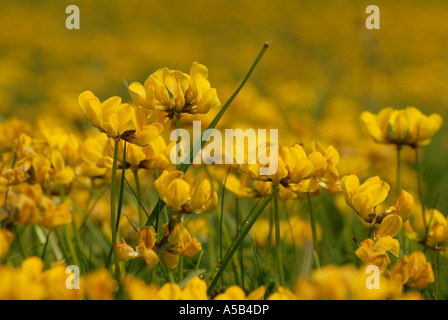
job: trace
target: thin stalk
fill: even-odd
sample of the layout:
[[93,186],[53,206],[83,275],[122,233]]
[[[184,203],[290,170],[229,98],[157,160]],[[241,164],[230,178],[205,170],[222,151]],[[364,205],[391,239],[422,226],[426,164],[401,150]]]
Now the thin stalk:
[[296,245],[295,240],[294,231],[291,222],[288,212],[288,210],[284,210],[284,211],[286,214],[286,216],[288,223],[290,231],[292,242],[293,257],[294,261],[293,266],[295,271],[298,270],[297,263]]
[[[176,113],[176,130],[180,129],[181,125],[181,123],[180,118],[181,120],[181,115],[180,113]],[[176,158],[180,158],[179,154],[180,148],[180,135],[177,142],[176,140]],[[182,164],[178,163],[176,165],[176,170],[178,170],[180,165]]]
[[179,257],[178,270],[178,282],[181,282],[183,279],[184,265],[184,261],[182,256]]
[[273,206],[270,206],[269,224],[268,243],[266,259],[266,264],[268,267],[271,263],[271,259],[272,241],[273,230],[274,220],[274,210]]
[[435,274],[434,289],[434,299],[437,300],[438,300],[439,296],[439,278],[440,280],[439,273],[439,263],[440,249],[439,249],[436,244],[436,249],[434,253],[434,269]]
[[397,164],[396,171],[396,194],[398,197],[399,192],[401,188],[401,149],[402,149],[401,145],[397,145],[396,156],[396,166]]
[[312,230],[313,248],[313,254],[315,259],[315,263],[317,268],[320,269],[320,265],[319,252],[317,236],[316,230],[315,219],[312,204],[310,193],[307,192],[307,199],[309,207],[310,221]]
[[239,245],[244,239],[258,218],[272,199],[277,194],[279,187],[276,187],[273,192],[269,197],[265,199],[258,209],[258,211],[253,214],[254,215],[250,214],[249,218],[243,225],[241,229],[232,243],[227,252],[222,263],[220,265],[207,291],[207,293],[209,296],[220,278],[223,272],[226,268],[228,264],[231,260]]
[[276,259],[279,279],[280,286],[284,287],[285,285],[284,272],[283,268],[282,251],[282,246],[280,236],[280,220],[279,215],[278,200],[278,196],[276,192],[273,199],[274,201],[274,215],[275,233],[276,255]]
[[119,194],[118,205],[117,215],[116,228],[115,237],[113,240],[113,244],[116,240],[116,238],[118,233],[120,220],[122,209],[123,200],[124,186],[125,175],[126,165],[126,141],[124,141],[123,153],[122,168],[122,173],[121,177]]
[[14,235],[18,242],[20,251],[24,259],[28,257],[24,248],[24,247],[21,236],[16,226],[14,226],[13,231],[14,231]]
[[174,280],[174,278],[169,267],[163,254],[163,251],[162,254],[160,256],[166,271],[166,274],[168,282],[172,283],[176,282]]
[[223,257],[223,251],[222,238],[223,224],[224,208],[225,188],[228,176],[231,169],[232,168],[229,168],[226,174],[224,182],[222,187],[221,202],[220,220],[219,225],[219,241],[220,251],[219,249],[220,255],[220,261],[219,261],[221,264]]
[[[397,144],[396,149],[396,188],[395,193],[397,198],[398,196],[402,186],[401,177],[401,154],[402,146]],[[405,239],[403,234],[405,230],[400,230],[399,234],[398,235],[398,239],[401,245],[400,246],[400,251],[404,251],[403,246]]]
[[144,226],[143,215],[143,210],[141,204],[140,206],[141,200],[141,189],[140,182],[138,174],[138,170],[135,170],[133,173],[135,183],[136,187],[136,196],[138,203],[138,210],[139,224],[140,228]]
[[[241,271],[241,287],[244,291],[245,280],[244,279],[244,273],[243,254],[243,248],[242,243],[239,248],[240,269]],[[238,199],[239,198],[235,197],[235,207],[236,223],[236,227],[237,233],[240,228],[240,221],[239,204]]]
[[116,174],[117,170],[118,150],[118,145],[119,141],[115,139],[114,144],[114,153],[112,169],[111,186],[110,204],[111,212],[111,226],[112,240],[112,244],[109,251],[108,257],[106,263],[106,268],[108,268],[110,264],[112,253],[113,255],[113,245],[115,241],[116,237],[116,231],[115,227],[116,221],[115,201],[116,193]]
[[136,198],[139,205],[139,207],[143,212],[149,219],[149,214],[148,214],[139,197],[133,189],[129,182],[125,176],[125,181],[129,188],[133,194],[135,198]]
[[54,230],[57,237],[59,246],[62,251],[62,254],[64,258],[68,260],[67,258],[69,255],[67,251],[68,249],[64,240],[60,233],[60,229],[58,228],[54,229]]
[[47,235],[45,243],[41,256],[41,260],[44,260],[46,252],[47,247],[49,242],[50,236],[52,232],[52,230],[50,230]]
[[419,159],[418,146],[416,146],[415,149],[415,165],[417,177],[418,190],[419,198],[421,206],[421,210],[424,224],[425,230],[427,226],[427,223],[425,217],[425,208],[423,200],[423,196],[421,178],[420,167],[419,163]]
[[[74,264],[80,267],[79,260],[76,253],[75,249],[73,245],[73,242],[70,235],[70,231],[68,225],[69,224],[64,224],[63,227],[64,234],[67,245],[69,252],[72,257]],[[65,203],[65,189],[64,185],[60,185],[60,199],[61,203]],[[74,221],[74,219],[72,216],[72,221]]]
[[199,269],[200,263],[201,263],[204,251],[202,250],[200,253],[199,257],[196,264],[194,271],[197,271]]

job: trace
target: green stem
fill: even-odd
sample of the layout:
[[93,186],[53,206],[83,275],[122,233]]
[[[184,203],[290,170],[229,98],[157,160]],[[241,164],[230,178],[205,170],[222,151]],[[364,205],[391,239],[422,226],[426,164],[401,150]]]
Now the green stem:
[[41,260],[44,260],[46,252],[47,247],[49,242],[50,236],[52,232],[52,230],[50,230],[47,235],[46,240],[41,256]]
[[[181,120],[181,115],[180,113],[176,113],[176,130],[179,129],[180,129],[181,125],[180,118]],[[176,158],[178,157],[180,158],[179,152],[180,150],[180,144],[179,146],[180,140],[180,135],[177,142],[176,140]],[[181,164],[179,163],[177,164],[176,165],[176,170],[178,170]]]
[[[435,252],[434,261],[434,269],[435,274],[434,289],[434,299],[437,300],[438,300],[439,296],[438,293],[439,285],[439,262],[440,250],[436,248]],[[436,246],[437,248],[437,245]]]
[[247,221],[244,222],[242,227],[229,248],[212,281],[207,291],[207,294],[210,295],[213,289],[217,283],[228,264],[231,260],[238,247],[244,239],[260,215],[266,207],[271,201],[273,197],[277,194],[279,187],[276,187],[271,195],[262,203],[258,209],[258,211],[248,217]]
[[278,201],[278,197],[277,193],[275,193],[274,198],[274,215],[275,233],[276,255],[277,266],[279,278],[280,285],[283,287],[285,286],[284,274],[282,256],[282,246],[280,236],[280,221],[279,214]]
[[126,141],[124,141],[123,151],[122,168],[122,173],[121,177],[119,194],[118,205],[117,215],[116,228],[115,237],[113,240],[113,244],[116,240],[116,238],[118,233],[120,220],[122,209],[123,200],[124,186],[125,175],[126,165]]
[[[402,146],[397,144],[396,149],[396,188],[395,193],[397,198],[399,194],[402,186],[401,177],[401,154]],[[399,234],[398,235],[398,239],[401,245],[400,246],[400,251],[403,252],[405,251],[403,244],[405,243],[405,239],[403,234],[405,230],[400,230]]]
[[427,228],[427,224],[425,216],[425,206],[423,200],[423,195],[421,179],[421,174],[420,170],[419,159],[418,146],[416,146],[415,149],[415,165],[417,177],[417,181],[419,198],[421,206],[421,212],[423,220],[425,232],[425,236],[424,241],[426,241]]
[[149,214],[148,214],[139,197],[133,189],[129,182],[125,176],[125,181],[128,187],[131,191],[138,203],[139,207],[148,218],[149,218]]
[[70,235],[70,231],[68,227],[68,224],[64,224],[63,226],[63,230],[65,237],[65,238],[69,252],[72,257],[73,261],[76,266],[80,266],[79,261],[74,248],[72,240]]
[[14,231],[14,235],[18,242],[20,251],[24,259],[28,257],[24,248],[24,247],[20,233],[17,229],[17,225],[15,225],[13,229]]
[[[66,242],[69,252],[72,257],[73,261],[76,266],[80,267],[79,261],[75,250],[68,225],[69,224],[64,224],[63,227],[64,234]],[[60,199],[61,203],[65,203],[65,189],[64,185],[60,185]],[[72,221],[74,221],[73,217],[72,216]]]
[[312,232],[313,246],[313,254],[315,259],[315,263],[317,268],[320,269],[320,265],[319,252],[317,236],[315,221],[315,220],[310,193],[307,192],[307,199],[309,207],[310,220]]
[[[112,243],[110,247],[108,257],[106,263],[106,268],[108,268],[110,264],[113,253],[113,247],[116,237],[116,231],[115,227],[116,221],[115,201],[116,193],[116,176],[117,170],[118,152],[118,148],[119,140],[114,140],[114,152],[112,169],[111,186],[110,204],[111,212],[111,223]],[[117,272],[119,272],[119,264],[116,258],[115,261]]]
[[106,268],[108,268],[111,260],[114,243],[116,238],[115,225],[115,198],[116,190],[115,181],[117,177],[117,172],[118,150],[118,140],[114,140],[114,158],[112,164],[112,176],[110,184],[110,227],[112,234],[112,245],[108,255],[106,264]]
[[401,145],[397,145],[396,156],[397,167],[396,174],[396,195],[397,197],[401,188],[401,149],[402,149]]
[[[239,248],[240,269],[241,271],[241,287],[244,291],[245,283],[243,257],[243,248],[242,243]],[[239,202],[237,197],[235,197],[235,206],[236,224],[236,228],[237,232],[239,231],[240,227],[240,219],[239,206]]]
[[184,264],[183,257],[181,256],[179,257],[178,270],[178,282],[181,282],[183,279],[183,274],[184,270],[183,266]]
[[134,179],[136,186],[136,195],[138,203],[138,210],[139,224],[140,228],[144,226],[143,215],[143,211],[141,205],[140,206],[141,200],[141,189],[140,182],[138,174],[138,170],[135,170],[133,173]]
[[224,208],[225,188],[228,176],[230,172],[231,168],[230,167],[227,171],[224,182],[222,186],[221,203],[220,219],[219,226],[219,235],[220,255],[220,264],[222,261],[223,256],[222,236],[223,224]]

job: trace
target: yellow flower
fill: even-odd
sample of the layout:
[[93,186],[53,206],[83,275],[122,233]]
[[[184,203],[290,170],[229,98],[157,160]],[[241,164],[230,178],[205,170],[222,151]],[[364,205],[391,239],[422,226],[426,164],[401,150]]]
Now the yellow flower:
[[198,253],[202,250],[201,244],[196,238],[191,236],[187,229],[184,227],[183,223],[179,223],[175,225],[174,229],[169,233],[168,240],[172,245],[171,250],[178,253],[178,255],[183,256],[189,258],[193,258]]
[[375,249],[375,241],[369,238],[362,242],[360,247],[354,253],[360,258],[364,265],[375,265],[379,268],[382,273],[387,269],[387,267],[390,262],[390,260],[385,250],[378,248]]
[[341,188],[339,180],[339,172],[336,166],[338,165],[340,159],[338,151],[331,145],[326,148],[323,145],[316,141],[311,141],[311,152],[308,156],[308,159],[313,163],[314,171],[311,178],[307,181],[307,180],[300,182],[296,189],[297,191],[306,192],[314,192],[315,187],[308,191],[310,186],[319,186],[316,188],[322,187],[333,193],[341,193]]
[[40,132],[43,136],[50,150],[57,150],[61,153],[64,163],[71,166],[77,166],[80,160],[81,160],[80,147],[81,144],[79,139],[75,134],[64,132],[66,131],[62,129],[57,127],[50,127],[40,118],[38,122]]
[[58,261],[52,265],[50,269],[46,270],[42,275],[42,281],[46,288],[47,295],[47,299],[54,300],[79,300],[83,295],[84,284],[82,278],[79,279],[80,283],[79,288],[81,289],[71,289],[66,286],[66,282],[69,275],[66,272],[66,267],[62,261]]
[[382,203],[386,198],[391,187],[387,183],[380,180],[378,176],[367,179],[361,186],[357,175],[351,175],[349,176],[344,176],[341,181],[341,185],[347,204],[351,207],[367,222],[372,222],[376,215],[374,211],[376,207]]
[[409,107],[399,110],[389,107],[383,109],[376,115],[366,111],[361,114],[361,122],[366,133],[372,137],[375,142],[388,144],[391,143],[399,145],[409,145],[414,147],[427,145],[431,140],[433,136],[440,128],[443,122],[442,117],[438,114],[432,114],[428,116],[423,115],[416,107]]
[[207,285],[205,281],[196,276],[194,278],[187,282],[181,293],[181,295],[180,299],[183,300],[207,300],[209,299],[206,292],[207,292]]
[[122,241],[123,243],[118,242],[118,241],[114,243],[114,248],[116,252],[118,258],[123,261],[128,261],[139,257],[142,255],[138,253],[140,252],[136,252],[133,248],[126,244],[126,243],[123,238]]
[[60,151],[58,150],[53,150],[51,153],[51,160],[50,160],[52,167],[54,170],[52,177],[53,180],[56,184],[63,185],[70,183],[74,178],[75,174],[73,168],[69,166],[66,166],[64,160]]
[[[21,267],[15,268],[5,265],[0,265],[0,277],[3,281],[0,281],[0,300],[41,300],[46,298],[47,293],[47,289],[41,281],[42,272],[44,265],[41,259],[37,257],[31,257],[24,260]],[[63,283],[65,287],[65,279]]]
[[103,268],[97,270],[86,275],[84,279],[85,295],[90,300],[113,300],[115,296],[114,292],[117,288],[117,284],[115,280],[107,269]]
[[9,230],[5,229],[0,229],[0,259],[3,259],[8,251],[11,243],[13,239],[14,238],[12,233]]
[[206,113],[213,107],[219,106],[220,104],[215,88],[211,88],[208,78],[208,70],[204,65],[194,62],[191,67],[189,75],[176,70],[171,70],[164,68],[158,70],[149,76],[143,85],[137,82],[130,83],[129,90],[132,97],[136,104],[146,108],[159,110],[167,112],[171,119],[175,114],[188,113],[194,114],[201,113]]
[[164,129],[163,125],[160,122],[148,123],[148,114],[142,108],[136,107],[126,103],[122,103],[121,98],[116,96],[108,99],[102,103],[99,100],[91,91],[85,91],[79,95],[79,103],[89,121],[102,132],[106,133],[109,138],[116,139],[122,139],[138,145],[143,146],[154,140]]
[[158,290],[158,295],[161,300],[179,300],[181,296],[181,290],[178,284],[174,283],[166,283]]
[[123,281],[129,300],[160,300],[158,293],[158,288],[155,284],[151,284],[147,285],[143,280],[130,275],[126,274]]
[[279,286],[277,290],[277,292],[271,294],[267,299],[268,300],[298,300],[297,296],[292,292],[286,288]]
[[169,172],[165,170],[154,183],[154,185],[160,197],[171,209],[177,213],[183,213],[188,214],[192,213],[197,214],[209,212],[215,208],[218,200],[217,193],[211,189],[210,181],[206,180],[202,180],[198,183],[196,179],[191,185],[183,179],[184,175],[181,171],[175,171]]
[[[176,219],[172,219],[169,224],[164,224],[163,227],[167,244],[166,251],[164,251],[164,258],[169,268],[173,268],[178,265],[179,260],[179,256],[181,256],[189,258],[193,258],[196,254],[202,250],[202,245],[196,238],[191,236],[187,229],[183,225],[183,223],[177,223]],[[164,243],[163,239],[161,243]]]
[[156,233],[153,227],[144,226],[140,229],[138,235],[138,246],[136,247],[136,251],[141,252],[143,258],[151,269],[159,263],[159,258],[154,250],[156,243]]
[[[241,198],[251,198],[255,196],[256,194],[253,188],[248,187],[247,184],[249,176],[247,174],[243,174],[238,177],[235,175],[230,173],[227,177],[225,187],[235,195],[236,197]],[[268,189],[270,189],[271,188],[269,182],[268,185]]]
[[246,297],[246,294],[243,289],[235,285],[234,285],[227,288],[224,293],[219,294],[213,298],[215,299],[213,300],[261,300],[266,292],[266,288],[265,286],[261,286],[248,295]]
[[444,247],[448,245],[448,220],[439,210],[435,209],[426,209],[424,217],[425,221],[423,223],[423,218],[421,214],[415,215],[412,222],[408,221],[405,226],[407,233],[409,237],[418,241],[425,241],[425,244],[430,247],[435,248],[436,246],[440,247]]
[[173,142],[167,145],[165,141],[162,136],[158,136],[157,138],[141,149],[145,156],[143,160],[140,162],[139,166],[148,169],[164,169],[168,168],[171,164],[170,157],[170,152],[175,142]]
[[[311,144],[311,153],[307,155],[302,145],[297,143],[291,146],[275,146],[270,148],[277,148],[278,153],[277,164],[277,171],[266,175],[260,175],[261,164],[248,164],[247,161],[239,167],[242,172],[248,174],[251,179],[264,181],[270,181],[272,186],[279,185],[286,189],[301,194],[308,192],[315,193],[322,187],[334,193],[340,193],[340,189],[339,174],[336,166],[339,162],[339,155],[336,149],[332,145],[325,149],[319,142],[313,141]],[[279,193],[285,199],[290,199],[296,197],[290,192],[284,190]],[[274,166],[269,163],[271,171]]]
[[64,204],[55,205],[50,199],[46,198],[44,202],[45,204],[40,203],[45,206],[44,208],[45,210],[41,220],[38,221],[38,224],[48,229],[53,229],[60,225],[66,224],[72,222],[72,214],[68,206]]
[[37,202],[42,195],[42,190],[40,185],[36,184],[32,186],[27,184],[23,184],[10,189],[8,196],[8,203],[10,203],[14,213],[13,220],[26,226],[30,224],[35,223],[39,221],[40,214],[37,206]]
[[160,288],[154,284],[147,284],[142,280],[133,276],[126,274],[123,281],[127,293],[130,300],[181,300],[179,299],[188,300],[208,300],[208,296],[206,294],[207,287],[205,282],[198,277],[192,279],[186,283],[185,287],[181,290],[178,284],[174,283],[166,283]]
[[371,290],[366,287],[366,281],[369,274],[366,275],[365,268],[357,269],[353,264],[340,265],[342,266],[328,265],[323,267],[312,272],[310,279],[302,277],[298,279],[294,288],[294,291],[298,299],[313,300],[345,300],[349,299],[360,300],[376,300],[388,298],[391,289],[387,278],[381,275],[378,280],[380,283],[380,288]]
[[2,152],[8,150],[12,150],[13,145],[15,140],[23,133],[28,133],[28,134],[32,132],[32,128],[30,123],[26,121],[21,120],[14,117],[10,118],[0,122],[0,149]]
[[402,218],[403,222],[407,221],[410,216],[411,216],[414,203],[414,201],[412,195],[404,190],[400,190],[399,194],[393,207],[390,209],[392,214],[393,213],[398,215]]
[[313,173],[314,169],[313,162],[309,160],[303,147],[299,144],[295,144],[292,146],[274,146],[274,148],[278,148],[278,166],[276,172],[268,175],[260,175],[260,166],[257,164],[244,164],[240,166],[243,172],[247,172],[252,179],[258,180],[271,181],[274,186],[281,184],[285,186],[292,184],[298,184],[301,180],[309,177]]
[[426,257],[423,252],[419,251],[415,251],[410,255],[404,255],[401,259],[397,261],[391,269],[390,277],[396,281],[401,283],[406,286],[421,289],[423,289],[427,287],[429,283],[434,282],[434,275],[432,267],[430,263],[426,261]]
[[374,242],[375,240],[374,249],[376,251],[389,251],[393,254],[398,257],[399,251],[399,243],[397,239],[392,238],[400,232],[402,225],[402,220],[400,216],[392,214],[385,217],[382,221],[380,225],[379,230],[374,232]]

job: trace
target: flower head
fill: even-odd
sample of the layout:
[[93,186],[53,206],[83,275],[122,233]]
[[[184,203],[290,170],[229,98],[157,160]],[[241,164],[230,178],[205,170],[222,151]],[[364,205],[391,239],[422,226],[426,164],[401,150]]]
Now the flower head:
[[433,136],[440,128],[443,122],[442,117],[438,114],[432,114],[429,116],[423,115],[416,107],[408,107],[400,110],[389,107],[383,109],[376,115],[370,112],[366,111],[361,114],[361,122],[366,133],[373,138],[375,142],[388,144],[391,143],[399,145],[409,145],[414,147],[427,145],[431,140]]
[[155,250],[156,240],[156,233],[153,227],[144,226],[140,229],[138,235],[138,245],[136,248],[138,252],[141,252],[143,258],[151,269],[159,263],[159,258]]
[[99,99],[90,91],[85,91],[79,95],[79,103],[86,116],[93,126],[106,133],[109,138],[118,139],[122,139],[138,145],[143,146],[154,140],[164,129],[163,125],[159,122],[149,123],[149,116],[147,112],[141,108],[126,103],[122,103],[122,99],[118,96],[112,97],[101,103]]
[[209,180],[203,180],[199,182],[195,180],[190,185],[184,178],[183,172],[179,171],[175,171],[169,172],[165,170],[154,183],[155,187],[161,199],[174,211],[181,214],[183,213],[188,214],[192,213],[197,214],[209,212],[215,208],[217,203],[217,193],[212,189]]
[[166,111],[171,119],[175,114],[188,113],[194,114],[201,113],[206,113],[213,107],[219,106],[220,102],[216,93],[216,89],[212,88],[208,80],[208,70],[204,65],[194,62],[191,67],[189,75],[177,70],[170,70],[166,67],[158,70],[149,76],[143,85],[137,82],[130,83],[129,90],[135,103],[145,108]]

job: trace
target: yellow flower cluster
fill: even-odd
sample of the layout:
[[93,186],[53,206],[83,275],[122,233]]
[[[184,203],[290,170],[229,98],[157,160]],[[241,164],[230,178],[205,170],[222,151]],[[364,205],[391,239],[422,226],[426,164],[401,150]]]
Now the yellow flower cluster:
[[442,117],[438,114],[432,114],[428,116],[423,115],[420,110],[414,107],[408,107],[404,109],[395,109],[389,107],[383,109],[376,115],[370,112],[366,111],[361,114],[361,122],[365,131],[377,142],[388,144],[392,143],[398,145],[408,145],[413,147],[422,146],[429,144],[433,136],[440,128],[443,122]]
[[[159,3],[155,11],[150,2],[137,9],[118,3],[108,9],[116,25],[125,25],[118,38],[102,30],[103,19],[95,30],[72,37],[54,34],[56,41],[38,42],[28,6],[17,3],[6,4],[0,13],[0,20],[13,28],[0,28],[0,37],[5,44],[0,66],[0,299],[140,299],[174,300],[417,299],[446,299],[445,271],[448,255],[448,225],[445,190],[436,179],[445,180],[446,131],[443,125],[447,84],[441,76],[448,63],[438,55],[446,46],[441,36],[447,32],[442,1],[423,7],[385,3],[385,10],[403,13],[400,28],[388,23],[387,32],[375,35],[340,21],[334,12],[342,6],[349,22],[359,19],[359,10],[348,1],[324,6],[310,2],[304,10],[295,0],[286,0],[281,5],[269,2],[262,6],[252,1],[228,4],[218,3],[201,5]],[[280,143],[245,151],[249,154],[278,153],[276,163],[208,165],[174,165],[169,157],[176,143],[169,135],[174,126],[190,132],[195,121],[200,119],[203,129],[214,123],[214,128],[278,128]],[[267,23],[276,38],[274,51],[254,80],[247,82],[236,98],[232,95],[234,84],[225,82],[239,78],[243,60],[247,62],[254,31]],[[414,107],[382,109],[374,114],[361,106],[382,104],[392,97],[397,104],[412,100],[434,109],[427,114]],[[417,17],[426,25],[438,25],[440,30],[429,35],[418,28],[398,44],[403,26],[414,25]],[[80,289],[68,290],[66,266],[74,264],[81,268]],[[61,10],[44,0],[45,18],[37,29],[47,31]],[[128,98],[111,92],[118,68],[122,70]],[[216,88],[233,103],[217,125],[214,121],[221,103]],[[379,288],[368,289],[366,267],[379,267]],[[323,17],[342,37],[328,37],[328,28],[315,22]],[[341,50],[341,39],[355,39],[350,50]],[[189,73],[162,67],[172,64],[190,67]],[[84,5],[84,17],[94,16],[96,6]],[[418,151],[428,151],[419,172]],[[212,39],[232,39],[223,46],[208,42]],[[194,17],[187,29],[178,16]],[[410,56],[406,43],[421,43]],[[238,25],[248,32],[237,32],[222,25]],[[314,53],[325,47],[334,59]],[[40,50],[18,50],[25,43]],[[319,18],[309,13],[316,9],[323,13]],[[367,61],[362,51],[372,47]],[[214,72],[198,62],[205,59]],[[197,37],[208,29],[211,37]],[[407,151],[415,151],[415,165]],[[145,79],[128,83],[124,78]],[[260,171],[275,167],[264,176]],[[60,50],[61,43],[72,50]],[[399,60],[401,68],[391,69]],[[180,36],[182,41],[166,41]],[[338,79],[336,88],[330,78]],[[252,19],[246,19],[249,7]],[[309,24],[317,25],[310,33]],[[215,156],[224,152],[214,149]]]
[[219,106],[220,102],[215,89],[211,87],[208,79],[208,70],[204,65],[194,62],[191,67],[189,75],[177,70],[171,70],[164,68],[158,70],[149,76],[143,85],[137,82],[130,83],[129,90],[135,103],[145,108],[158,110],[166,112],[168,117],[171,118],[175,115],[180,116],[181,113],[188,113],[192,114],[203,113],[207,113],[211,108]]
[[[194,258],[202,249],[201,243],[196,238],[191,236],[187,229],[184,227],[183,223],[178,223],[174,217],[169,223],[163,226],[165,236],[157,243],[156,233],[153,227],[142,227],[138,233],[138,244],[135,250],[131,247],[123,240],[123,243],[116,242],[114,245],[118,258],[123,261],[127,261],[142,257],[150,268],[154,268],[162,259],[163,264],[171,268],[176,267],[179,261],[179,257]],[[159,259],[159,254],[163,256]]]

